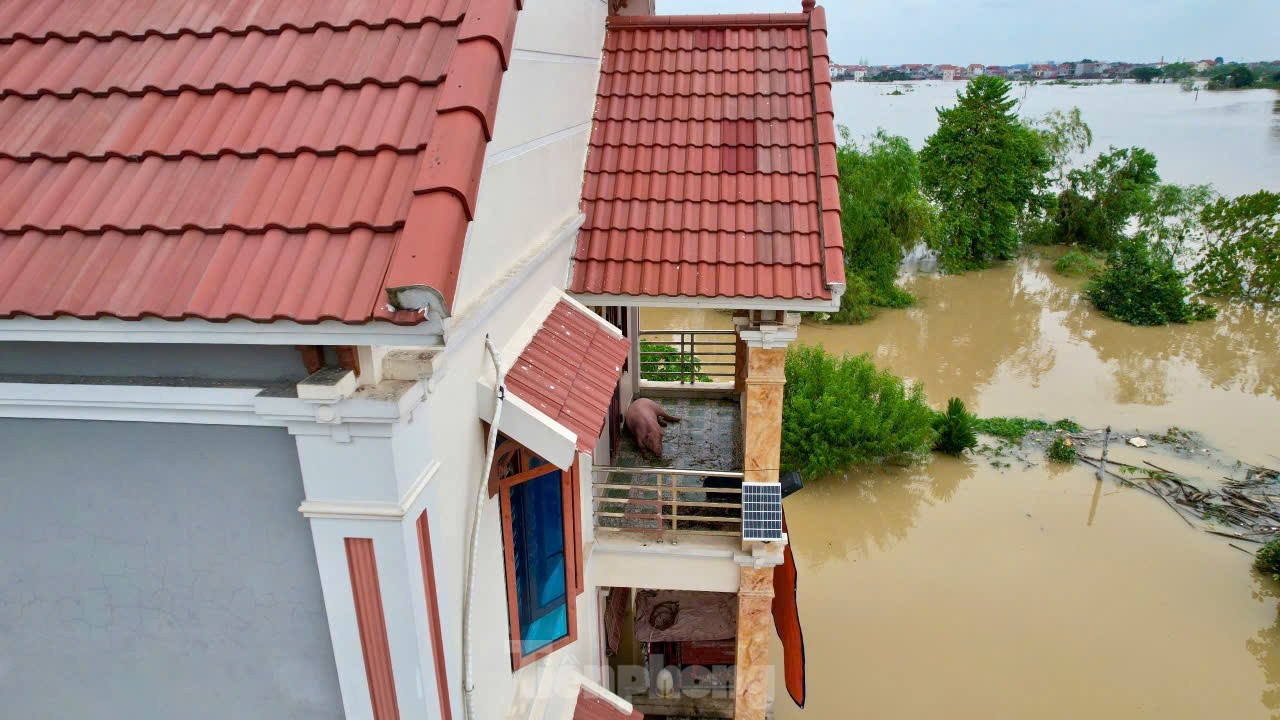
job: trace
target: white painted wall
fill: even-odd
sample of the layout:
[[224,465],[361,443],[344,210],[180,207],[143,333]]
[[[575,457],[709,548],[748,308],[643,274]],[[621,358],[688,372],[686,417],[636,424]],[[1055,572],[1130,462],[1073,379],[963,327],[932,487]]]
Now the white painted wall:
[[[566,242],[537,267],[531,268],[498,313],[483,321],[459,343],[448,346],[442,377],[436,378],[426,402],[426,431],[442,470],[423,493],[423,504],[431,513],[444,640],[450,649],[461,649],[465,560],[477,485],[481,480],[485,448],[480,404],[475,389],[476,378],[493,379],[493,369],[483,344],[487,333],[501,349],[527,319],[527,314],[544,296],[548,287],[563,285],[563,274],[571,253],[571,242]],[[486,497],[477,567],[479,588],[474,598],[476,690],[478,718],[524,717],[518,708],[531,709],[526,696],[538,688],[539,678],[549,664],[567,663],[579,668],[590,668],[597,654],[598,640],[596,602],[590,590],[578,597],[578,642],[516,673],[511,672],[509,654],[509,630],[502,537],[497,497]],[[449,656],[449,672],[454,681],[455,717],[461,717],[461,656],[455,651]],[[598,677],[594,669],[586,670],[589,676]],[[514,358],[503,358],[508,365]]]
[[[517,23],[512,60],[503,80],[494,137],[488,148],[477,203],[477,216],[468,230],[453,313],[463,313],[515,264],[550,233],[579,212],[582,178],[596,92],[607,9],[604,0],[531,0],[521,12]],[[567,264],[553,284],[563,286],[567,277]]]

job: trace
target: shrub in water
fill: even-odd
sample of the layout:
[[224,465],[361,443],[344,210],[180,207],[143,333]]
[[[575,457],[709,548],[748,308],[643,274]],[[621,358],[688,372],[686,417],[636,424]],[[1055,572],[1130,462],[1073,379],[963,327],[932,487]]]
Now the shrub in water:
[[782,469],[799,471],[806,480],[843,469],[854,464],[876,462],[909,462],[922,458],[932,446],[934,438],[933,421],[935,412],[928,406],[922,386],[910,385],[890,372],[878,370],[868,355],[836,357],[816,346],[799,346],[789,350],[786,360],[781,459]]
[[1136,325],[1163,325],[1171,323],[1183,323],[1216,317],[1216,308],[1188,298],[1188,290],[1184,282],[1184,275],[1176,268],[1171,254],[1139,238],[1124,240],[1109,256],[1107,269],[1092,279],[1085,292],[1096,307],[1112,318]]
[[1056,463],[1064,463],[1068,464],[1076,462],[1077,458],[1077,452],[1070,440],[1059,436],[1054,439],[1047,452],[1049,460]]
[[1280,537],[1272,540],[1259,549],[1255,557],[1254,566],[1258,571],[1269,574],[1274,580],[1280,580]]
[[976,431],[985,434],[991,435],[1012,441],[1019,442],[1030,432],[1035,431],[1062,430],[1066,432],[1078,432],[1082,429],[1075,421],[1068,419],[1063,419],[1050,423],[1044,420],[1018,417],[995,417],[976,420],[975,427]]
[[1058,258],[1054,264],[1054,270],[1060,274],[1077,277],[1091,276],[1101,271],[1103,267],[1100,261],[1092,255],[1079,249],[1073,248]]
[[934,449],[947,454],[958,456],[966,450],[976,447],[978,441],[975,427],[977,420],[976,416],[968,412],[964,402],[959,398],[953,397],[948,402],[947,410],[936,415],[934,422],[934,428],[937,434],[934,445]]

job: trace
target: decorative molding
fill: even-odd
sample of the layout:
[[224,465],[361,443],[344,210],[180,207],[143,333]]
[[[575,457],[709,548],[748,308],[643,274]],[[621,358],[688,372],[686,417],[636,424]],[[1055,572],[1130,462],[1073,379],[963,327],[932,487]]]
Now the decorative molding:
[[241,319],[219,322],[192,319],[175,321],[152,318],[129,320],[106,318],[91,320],[69,317],[46,320],[21,317],[0,320],[0,341],[140,343],[237,344],[266,345],[366,345],[431,346],[443,344],[442,321],[433,318],[414,326],[403,326],[382,322],[352,324],[330,321],[313,324],[304,324],[288,321],[261,323]]
[[706,297],[631,295],[591,293],[572,293],[573,297],[586,305],[614,305],[661,308],[687,308],[737,310],[773,310],[793,312],[835,312],[839,307],[839,298],[834,296],[832,300],[815,299],[807,300],[792,300],[752,297],[746,298],[724,297]]
[[[740,330],[738,334],[748,347],[760,349],[778,349],[785,348],[798,339],[798,328],[787,325],[770,325],[760,325],[757,329],[749,330]],[[749,385],[752,381],[749,376],[747,380]]]
[[149,422],[164,423],[287,427],[294,435],[329,434],[340,440],[351,435],[389,437],[391,426],[408,418],[425,397],[421,383],[387,381],[375,388],[361,388],[351,397],[335,402],[305,401],[292,396],[279,387],[178,384],[176,379],[128,384],[115,379],[99,378],[103,382],[62,383],[32,376],[29,382],[11,382],[23,376],[3,376],[9,382],[0,382],[0,417]]
[[377,569],[373,539],[348,537],[344,539],[356,618],[364,660],[374,720],[399,720],[399,711],[391,655]]
[[353,501],[347,502],[315,500],[304,500],[298,507],[299,512],[309,518],[360,520],[383,520],[400,521],[407,515],[423,491],[441,467],[440,461],[432,461],[411,487],[407,490],[398,503],[386,503]]
[[0,382],[0,417],[96,420],[168,423],[273,426],[284,425],[279,420],[254,414],[255,398],[262,392],[262,387],[214,387],[28,382]]

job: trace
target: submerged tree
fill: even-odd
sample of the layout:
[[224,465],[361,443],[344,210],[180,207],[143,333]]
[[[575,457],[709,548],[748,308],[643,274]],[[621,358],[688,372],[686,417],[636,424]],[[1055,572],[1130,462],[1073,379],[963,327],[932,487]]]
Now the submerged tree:
[[1192,270],[1195,285],[1209,295],[1275,303],[1280,302],[1280,195],[1266,190],[1229,200],[1221,199],[1203,210],[1201,219],[1211,240],[1203,256]]
[[920,155],[925,192],[939,205],[939,227],[932,242],[945,269],[955,272],[988,266],[994,262],[1015,257],[1019,245],[1016,224],[1020,215],[1044,183],[1052,162],[1039,136],[1019,120],[1013,111],[1016,101],[1009,97],[1010,83],[996,76],[984,75],[973,79],[959,96],[957,106],[938,109],[939,128],[927,141]]
[[1135,325],[1163,325],[1212,318],[1216,316],[1216,308],[1190,298],[1185,275],[1177,269],[1173,255],[1168,249],[1139,236],[1125,239],[1110,253],[1106,269],[1091,280],[1086,289],[1086,294],[1096,307],[1109,317]]
[[1070,171],[1067,175],[1067,187],[1059,194],[1052,222],[1055,241],[1063,244],[1088,246],[1105,252],[1114,249],[1124,237],[1130,220],[1148,208],[1160,179],[1156,169],[1156,157],[1144,148],[1134,148],[1111,149],[1085,167]]
[[851,141],[848,131],[842,127],[843,142],[837,152],[843,235],[848,289],[843,297],[841,310],[831,320],[835,322],[859,322],[869,318],[876,307],[901,307],[911,304],[913,297],[895,284],[900,263],[905,253],[927,236],[935,220],[935,210],[922,193],[919,159],[906,138],[879,132],[863,147]]

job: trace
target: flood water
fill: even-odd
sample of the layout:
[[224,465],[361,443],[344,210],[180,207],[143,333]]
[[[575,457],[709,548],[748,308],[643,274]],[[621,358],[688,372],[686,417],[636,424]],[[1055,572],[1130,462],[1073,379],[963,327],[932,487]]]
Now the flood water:
[[[1263,189],[1280,190],[1280,93],[1270,90],[1185,92],[1173,84],[1138,85],[1130,82],[1121,84],[1057,85],[1040,83],[1015,85],[1014,94],[1021,102],[1017,110],[1023,117],[1037,117],[1055,109],[1078,107],[1095,134],[1090,156],[1111,147],[1142,146],[1153,152],[1159,160],[1159,172],[1166,182],[1185,184],[1213,183],[1222,194],[1233,196]],[[849,127],[857,139],[880,128],[908,138],[917,149],[937,127],[935,107],[952,105],[963,83],[940,81],[896,84],[839,82],[832,88],[838,123]],[[888,95],[897,87],[905,93],[899,96]]]
[[[809,703],[801,712],[778,690],[777,717],[787,719],[1161,718],[1280,718],[1280,585],[1251,571],[1251,558],[1222,539],[1189,527],[1154,497],[1093,480],[1091,468],[1019,463],[1000,469],[985,460],[937,457],[925,467],[861,470],[816,481],[785,502],[800,577],[799,602],[806,639]],[[1218,321],[1161,328],[1136,328],[1101,317],[1080,294],[1080,282],[1053,273],[1050,258],[1027,257],[999,268],[957,276],[918,275],[904,281],[920,302],[908,310],[886,311],[864,326],[803,326],[799,340],[840,352],[871,353],[879,365],[924,384],[935,408],[957,395],[979,414],[1075,419],[1085,425],[1148,433],[1176,426],[1195,431],[1225,457],[1273,467],[1280,463],[1280,311],[1223,304]],[[1280,92],[1186,93],[1176,87],[1123,85],[1018,87],[1025,115],[1079,105],[1095,133],[1094,153],[1110,145],[1143,145],[1156,153],[1166,182],[1212,184],[1231,195],[1280,186]],[[887,96],[891,86],[839,82],[834,89],[838,120],[860,137],[882,126],[919,146],[936,125],[933,107],[952,102],[958,83],[919,83],[905,96]],[[728,315],[706,311],[645,310],[643,328],[730,328]]]
[[[924,467],[856,471],[814,482],[785,502],[800,578],[799,599],[808,659],[808,708],[798,711],[783,694],[776,704],[778,718],[1261,718],[1280,717],[1280,586],[1250,570],[1250,557],[1220,539],[1189,527],[1154,497],[1093,480],[1090,468],[1035,465],[998,469],[982,459],[937,458]],[[1134,328],[1099,316],[1079,294],[1080,282],[1053,273],[1050,258],[1028,257],[1000,268],[958,276],[916,276],[904,283],[920,300],[909,310],[887,311],[864,326],[802,326],[800,340],[840,352],[871,353],[879,365],[924,384],[935,407],[958,395],[980,414],[1075,418],[1084,425],[1150,432],[1176,426],[1197,431],[1226,456],[1275,467],[1280,461],[1280,312],[1224,304],[1218,321],[1162,328]],[[644,310],[643,328],[730,327],[726,314],[694,310]]]

